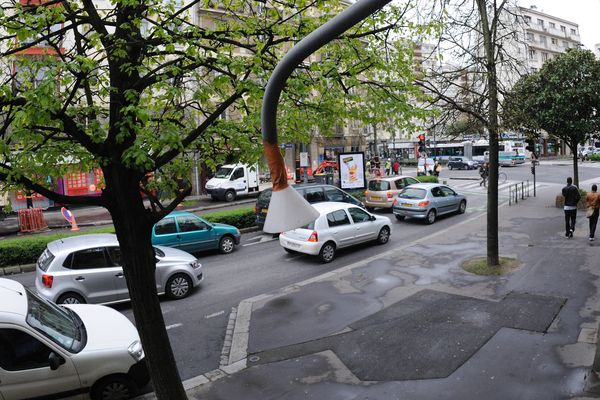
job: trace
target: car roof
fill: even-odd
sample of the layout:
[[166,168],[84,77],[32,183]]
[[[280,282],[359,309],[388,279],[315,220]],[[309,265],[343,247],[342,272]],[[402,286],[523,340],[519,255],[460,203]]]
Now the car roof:
[[2,300],[0,303],[0,314],[13,314],[25,316],[27,312],[27,299],[24,286],[20,283],[11,279],[0,278],[0,297]]
[[173,211],[166,216],[168,217],[182,216],[187,215],[194,215],[194,216],[196,215],[192,213],[187,211]]
[[416,183],[418,184],[413,184],[408,187],[409,188],[432,189],[431,188],[439,186],[446,186],[438,183]]
[[391,176],[375,178],[369,180],[369,182],[372,181],[394,181],[398,179],[405,178],[411,178],[416,179],[416,178],[409,176],[401,175],[397,175],[399,176]]
[[53,241],[48,244],[48,248],[55,256],[61,253],[66,252],[70,253],[74,251],[103,246],[119,246],[119,243],[115,234],[103,233],[105,234],[91,234],[74,236]]
[[311,204],[311,206],[315,208],[320,214],[326,214],[340,209],[353,208],[361,208],[350,203],[340,202],[318,202],[320,203]]

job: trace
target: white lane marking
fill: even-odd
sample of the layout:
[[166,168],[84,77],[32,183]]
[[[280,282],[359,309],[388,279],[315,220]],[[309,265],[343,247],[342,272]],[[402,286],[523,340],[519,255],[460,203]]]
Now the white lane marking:
[[213,318],[224,314],[226,312],[223,310],[216,312],[212,314],[207,315],[206,314],[205,319]]
[[183,325],[182,323],[177,323],[175,324],[174,324],[166,326],[166,329],[169,330],[173,328],[179,327]]

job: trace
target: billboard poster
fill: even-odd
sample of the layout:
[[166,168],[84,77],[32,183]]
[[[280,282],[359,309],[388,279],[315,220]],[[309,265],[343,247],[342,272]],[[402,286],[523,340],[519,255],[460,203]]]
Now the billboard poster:
[[364,158],[364,152],[352,152],[350,153],[338,153],[338,168],[340,184],[340,188],[345,190],[350,189],[366,189],[365,163]]

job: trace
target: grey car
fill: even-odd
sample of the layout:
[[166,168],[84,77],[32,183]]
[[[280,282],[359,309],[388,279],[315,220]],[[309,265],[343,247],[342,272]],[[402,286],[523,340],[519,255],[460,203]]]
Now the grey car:
[[[91,234],[71,237],[50,242],[37,261],[35,284],[37,292],[42,296],[54,302],[61,304],[92,303],[105,304],[129,301],[129,293],[121,264],[121,254],[116,234]],[[158,294],[165,294],[172,299],[179,299],[188,296],[193,288],[199,285],[203,279],[202,266],[194,256],[181,250],[168,247],[154,246],[156,258],[156,281]]]
[[466,197],[456,192],[448,186],[435,183],[420,183],[411,185],[400,192],[396,198],[392,209],[394,214],[398,220],[402,220],[407,217],[424,219],[426,223],[433,224],[438,216],[450,213],[456,213],[461,214],[465,212],[467,204]]

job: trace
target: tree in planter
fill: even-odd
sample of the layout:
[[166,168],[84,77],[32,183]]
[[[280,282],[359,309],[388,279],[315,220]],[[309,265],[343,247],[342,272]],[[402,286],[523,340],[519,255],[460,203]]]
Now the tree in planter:
[[[219,12],[203,9],[213,4],[209,1],[147,3],[139,0],[113,1],[109,9],[99,9],[94,1],[16,1],[4,3],[0,18],[0,62],[6,63],[0,81],[0,181],[25,187],[62,204],[83,204],[105,207],[111,214],[122,251],[124,269],[137,326],[140,333],[157,396],[161,399],[185,399],[156,292],[154,276],[155,260],[150,238],[152,225],[175,208],[191,190],[187,179],[192,163],[185,150],[197,151],[206,166],[215,166],[233,153],[242,161],[255,162],[260,154],[259,110],[263,86],[283,51],[340,10],[339,1],[277,3],[277,9],[262,1],[228,0],[220,3]],[[391,52],[393,59],[381,59],[389,37],[397,37],[403,20],[407,7],[389,7],[310,58],[288,81],[279,110],[281,138],[285,141],[305,141],[314,127],[325,133],[355,114],[361,103],[360,94],[363,88],[394,95],[395,102],[374,111],[372,118],[402,110],[407,121],[419,112],[402,95],[411,89],[401,73],[386,66],[412,62]],[[49,185],[44,177],[91,171],[94,167],[102,175],[100,196],[95,197],[62,195]],[[203,12],[202,27],[192,23]],[[167,194],[158,199],[157,191]],[[142,193],[149,199],[146,207]]]
[[[487,264],[491,267],[500,265],[498,227],[498,174],[499,124],[502,107],[502,95],[522,69],[521,60],[515,58],[511,49],[515,46],[522,17],[513,12],[517,9],[515,0],[478,0],[472,1],[452,0],[440,3],[433,2],[430,10],[426,10],[432,18],[443,21],[444,28],[438,42],[438,47],[431,57],[439,53],[449,53],[450,62],[443,68],[432,68],[429,72],[419,79],[418,84],[432,97],[432,104],[441,114],[439,120],[452,122],[464,120],[467,114],[468,127],[482,127],[489,141],[489,175],[487,189]],[[441,9],[435,8],[441,5]]]
[[522,77],[509,95],[508,109],[510,117],[507,122],[516,127],[522,127],[537,136],[540,129],[564,141],[571,151],[573,159],[573,178],[575,186],[579,186],[578,171],[578,146],[600,132],[600,63],[591,51],[582,49],[569,49],[568,51],[546,62],[538,72]]

